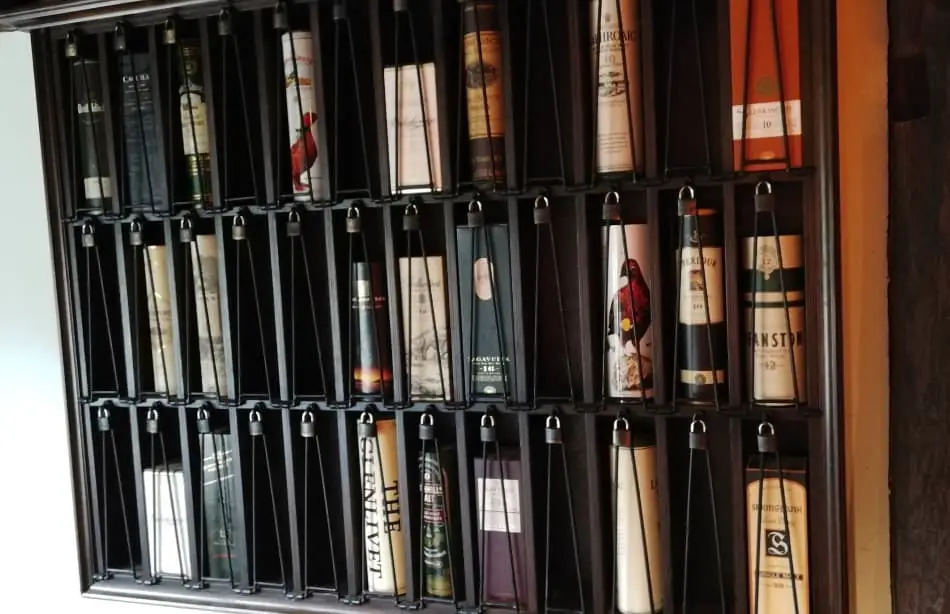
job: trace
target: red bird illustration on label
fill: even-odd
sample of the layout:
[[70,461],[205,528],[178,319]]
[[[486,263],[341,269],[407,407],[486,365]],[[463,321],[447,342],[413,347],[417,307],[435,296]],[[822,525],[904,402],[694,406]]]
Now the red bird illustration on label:
[[608,324],[608,334],[618,334],[622,345],[626,354],[639,353],[639,345],[651,323],[651,313],[650,292],[636,259],[629,258],[621,268],[621,286],[615,294],[611,303]]
[[317,147],[312,128],[318,118],[314,112],[308,112],[303,115],[301,125],[297,132],[297,138],[291,147],[291,153],[292,171],[294,191],[298,193],[308,191],[311,180],[303,181],[309,171],[311,177],[315,177],[314,171],[310,170],[317,157]]
[[652,319],[649,286],[637,259],[629,258],[621,261],[608,312],[608,362],[611,374],[608,385],[608,392],[611,396],[626,397],[652,396],[652,380],[653,368],[650,350],[652,335],[648,335]]

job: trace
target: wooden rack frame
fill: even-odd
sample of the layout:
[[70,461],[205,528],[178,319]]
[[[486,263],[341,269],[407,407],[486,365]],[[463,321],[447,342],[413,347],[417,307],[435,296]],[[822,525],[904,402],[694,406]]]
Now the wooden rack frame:
[[[263,281],[265,309],[273,322],[262,350],[271,360],[273,391],[245,387],[237,399],[134,400],[136,361],[132,345],[127,236],[131,220],[139,220],[174,247],[183,209],[166,216],[124,210],[117,198],[115,215],[95,223],[99,245],[115,268],[105,272],[115,307],[119,390],[89,391],[84,349],[89,333],[80,298],[81,217],[73,216],[76,182],[69,175],[69,139],[64,106],[64,37],[76,31],[106,59],[115,23],[124,22],[151,54],[159,98],[169,86],[160,70],[161,25],[172,16],[190,24],[203,42],[206,74],[213,74],[214,20],[225,3],[213,0],[86,1],[34,4],[0,14],[0,27],[32,32],[43,155],[64,354],[82,587],[89,595],[282,612],[348,610],[337,597],[359,596],[361,550],[355,426],[359,412],[370,409],[396,418],[399,441],[414,450],[419,412],[433,409],[440,433],[455,441],[460,469],[463,610],[475,609],[477,556],[471,463],[477,450],[478,418],[490,409],[499,420],[506,442],[521,446],[523,506],[532,579],[543,582],[543,421],[556,407],[570,432],[564,444],[578,485],[585,596],[591,612],[608,612],[610,576],[606,442],[617,407],[600,403],[599,214],[605,193],[619,191],[626,216],[651,224],[656,306],[669,305],[668,238],[663,235],[675,218],[675,196],[686,177],[663,177],[660,119],[665,65],[658,56],[662,2],[643,2],[642,29],[646,179],[604,182],[592,174],[586,0],[569,0],[554,25],[565,28],[557,61],[567,165],[563,181],[525,186],[523,161],[544,147],[521,139],[524,122],[524,42],[509,22],[511,0],[503,14],[506,62],[507,186],[482,195],[490,218],[507,221],[510,228],[518,382],[528,382],[531,362],[533,281],[531,206],[538,195],[549,197],[566,278],[561,281],[575,326],[570,337],[578,405],[533,402],[526,384],[513,390],[514,404],[479,402],[460,410],[407,400],[401,335],[393,334],[394,405],[346,398],[346,293],[344,216],[358,203],[383,249],[393,330],[398,328],[400,216],[409,198],[388,195],[388,165],[382,88],[384,0],[349,1],[363,20],[353,25],[361,60],[358,89],[365,95],[367,142],[344,147],[333,165],[358,159],[355,145],[369,150],[371,177],[363,195],[339,190],[335,202],[297,205],[326,301],[320,318],[329,370],[327,390],[290,394],[288,319],[286,223],[292,207],[280,198],[274,160],[286,144],[275,102],[276,39],[270,26],[272,0],[237,0],[227,3],[244,25],[256,64],[244,67],[258,96],[252,102],[266,203],[229,204],[191,216],[216,235],[226,274],[220,280],[225,319],[235,308],[230,228],[236,215],[243,215],[269,277]],[[808,408],[769,411],[784,450],[807,455],[809,474],[812,611],[821,614],[847,612],[838,293],[834,1],[801,0],[805,160],[805,168],[762,174],[733,173],[728,83],[728,4],[718,0],[706,58],[718,58],[715,91],[706,94],[720,148],[713,147],[714,176],[690,177],[700,196],[721,208],[725,237],[729,402],[718,416],[705,409],[719,491],[729,612],[748,612],[743,470],[754,449],[754,429],[761,414],[744,400],[737,231],[752,218],[752,186],[767,176],[803,235],[807,281]],[[166,584],[144,586],[118,568],[111,580],[94,581],[95,553],[101,534],[121,530],[101,524],[97,509],[97,460],[92,438],[98,409],[107,406],[129,445],[134,557],[147,551],[143,492],[144,414],[154,403],[173,426],[188,483],[194,484],[195,412],[202,407],[226,417],[237,440],[238,467],[247,472],[247,415],[258,408],[279,444],[276,455],[289,596],[302,597],[312,583],[303,576],[298,444],[300,412],[312,408],[337,457],[329,462],[338,526],[334,526],[341,577],[333,592],[288,600],[282,590],[265,582],[257,594],[237,594],[222,585],[196,591]],[[637,405],[622,408],[637,427],[655,431],[663,519],[664,591],[669,611],[680,610],[682,483],[688,424],[697,407],[669,404],[669,356],[662,353],[672,329],[668,308],[655,309],[657,398],[646,410]],[[455,0],[411,0],[427,4],[440,96],[444,184],[458,185],[461,171],[455,160],[457,43]],[[464,218],[471,191],[420,198],[424,230],[445,257],[448,280],[458,279],[454,229]],[[326,55],[331,51],[332,7],[326,1],[293,1],[294,19],[314,32],[315,45]],[[316,62],[323,152],[338,138],[328,73],[333,57]],[[461,338],[456,319],[461,299],[456,283],[448,283],[453,373],[462,373]],[[400,498],[413,502],[414,464],[402,453],[399,464]],[[407,602],[418,602],[419,568],[408,547]],[[228,366],[238,351],[234,319],[223,328]],[[220,162],[222,120],[211,117],[212,161]],[[113,178],[116,170],[115,129],[110,126],[108,154]],[[204,85],[212,109],[219,85],[211,78]],[[375,599],[363,609],[392,611],[392,603]],[[697,611],[718,611],[712,592],[707,605],[700,597]],[[168,264],[179,280],[183,258],[175,254]],[[214,167],[214,194],[221,194],[222,171]],[[197,568],[194,521],[188,538]],[[407,522],[406,538],[415,541],[416,524]],[[196,520],[195,503],[188,498],[188,514]],[[229,368],[229,389],[234,390],[235,369]],[[177,338],[177,360],[186,348]]]

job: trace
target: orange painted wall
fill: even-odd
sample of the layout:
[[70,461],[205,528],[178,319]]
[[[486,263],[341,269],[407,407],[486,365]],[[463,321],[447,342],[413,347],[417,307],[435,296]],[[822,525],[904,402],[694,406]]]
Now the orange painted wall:
[[891,596],[888,467],[889,412],[888,353],[887,312],[888,139],[887,116],[887,50],[888,38],[886,0],[838,0],[837,15],[841,241],[846,481],[850,610],[856,614],[888,614],[892,611]]

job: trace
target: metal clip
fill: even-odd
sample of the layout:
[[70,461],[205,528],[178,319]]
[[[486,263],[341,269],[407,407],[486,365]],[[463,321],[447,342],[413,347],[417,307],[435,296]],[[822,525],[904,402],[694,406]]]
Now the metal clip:
[[231,23],[231,11],[227,6],[221,9],[218,15],[217,28],[218,35],[223,37],[230,36],[232,32]]
[[127,47],[124,24],[120,23],[116,23],[114,27],[114,50],[119,53],[125,52]]
[[177,43],[176,27],[173,19],[169,18],[164,23],[163,36],[165,45],[173,45]]
[[545,427],[545,442],[548,444],[562,444],[562,435],[559,417],[552,415],[546,418]]
[[197,419],[197,432],[200,434],[207,434],[211,432],[210,421],[208,411],[203,408],[199,408],[196,415]]
[[359,438],[362,439],[375,438],[377,433],[375,421],[371,413],[365,411],[359,416],[357,429]]
[[546,195],[539,195],[534,202],[533,216],[535,225],[548,224],[551,222],[551,214],[549,200]]
[[624,417],[619,417],[614,420],[613,425],[612,443],[614,447],[630,447],[630,428],[629,421]]
[[232,239],[236,241],[242,241],[246,239],[246,225],[244,217],[240,214],[235,216],[232,227]]
[[315,425],[313,415],[308,409],[301,415],[300,433],[302,438],[313,438],[315,435]]
[[78,56],[78,46],[75,33],[71,31],[66,34],[65,45],[65,56],[68,58],[74,58]]
[[497,442],[497,438],[495,428],[495,422],[493,416],[486,414],[482,416],[480,423],[480,438],[483,443],[493,443]]
[[130,225],[129,238],[129,242],[131,246],[141,246],[143,242],[141,225],[138,220],[133,220]]
[[768,453],[777,453],[777,445],[774,426],[767,421],[765,421],[759,425],[757,433],[758,451],[763,454]]
[[193,241],[193,230],[190,218],[186,216],[181,219],[179,231],[179,239],[181,243],[189,243]]
[[346,217],[346,232],[351,234],[361,233],[361,216],[360,211],[356,206],[352,206],[347,210]]
[[273,15],[273,28],[280,31],[288,29],[288,22],[285,2],[280,1],[275,4]]
[[87,248],[95,247],[94,227],[88,221],[83,223],[81,230],[81,241],[82,247]]
[[332,16],[334,21],[345,21],[347,18],[347,13],[345,3],[343,0],[337,0],[333,6],[333,12]]
[[[755,187],[754,195],[755,213],[770,213],[774,210],[775,202],[772,185],[769,181],[759,181]],[[765,187],[765,192],[760,191]]]
[[158,417],[158,413],[156,409],[152,408],[147,411],[146,417],[146,432],[153,435],[158,434],[159,430]]
[[687,184],[680,188],[678,195],[678,216],[695,216],[697,213],[697,206],[695,192],[694,188],[691,185]]
[[263,426],[261,420],[261,416],[259,411],[255,409],[250,411],[249,418],[249,431],[251,436],[254,437],[263,435]]
[[689,428],[689,446],[691,450],[706,450],[708,446],[707,428],[705,422],[697,416],[694,416]]
[[482,204],[478,199],[473,199],[468,206],[467,220],[469,226],[480,227],[484,225],[484,217]]
[[419,431],[419,439],[425,441],[431,441],[435,439],[434,418],[427,410],[420,418]]
[[418,207],[413,203],[409,203],[405,209],[402,224],[403,231],[408,232],[415,232],[420,230],[420,222],[418,214]]
[[106,432],[111,429],[110,420],[110,413],[108,409],[104,407],[100,407],[97,413],[97,420],[98,430],[102,432]]
[[297,209],[293,207],[290,211],[287,224],[287,237],[295,237],[301,235],[301,220],[300,215]]
[[620,220],[620,196],[618,191],[611,191],[606,194],[602,207],[602,221],[611,222]]

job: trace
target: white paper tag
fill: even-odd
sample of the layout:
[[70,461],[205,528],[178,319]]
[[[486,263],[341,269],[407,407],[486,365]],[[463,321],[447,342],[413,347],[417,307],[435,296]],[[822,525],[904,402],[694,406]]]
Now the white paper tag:
[[[496,532],[521,533],[519,486],[518,480],[510,479],[504,479],[504,501],[502,497],[502,480],[497,478],[490,478],[486,481],[479,477],[476,481],[476,486],[478,517],[478,530],[492,531]],[[482,505],[483,489],[486,503]],[[484,509],[484,525],[482,525],[482,514]],[[507,527],[506,524],[506,516],[505,511],[507,511]]]
[[[746,130],[745,139],[755,139],[779,137],[783,137],[781,110],[781,105],[779,101],[763,103],[757,103],[746,105]],[[788,136],[802,135],[801,107],[801,100],[790,100],[785,103],[785,116]],[[733,141],[742,141],[743,105],[733,105],[732,117],[733,121]]]

